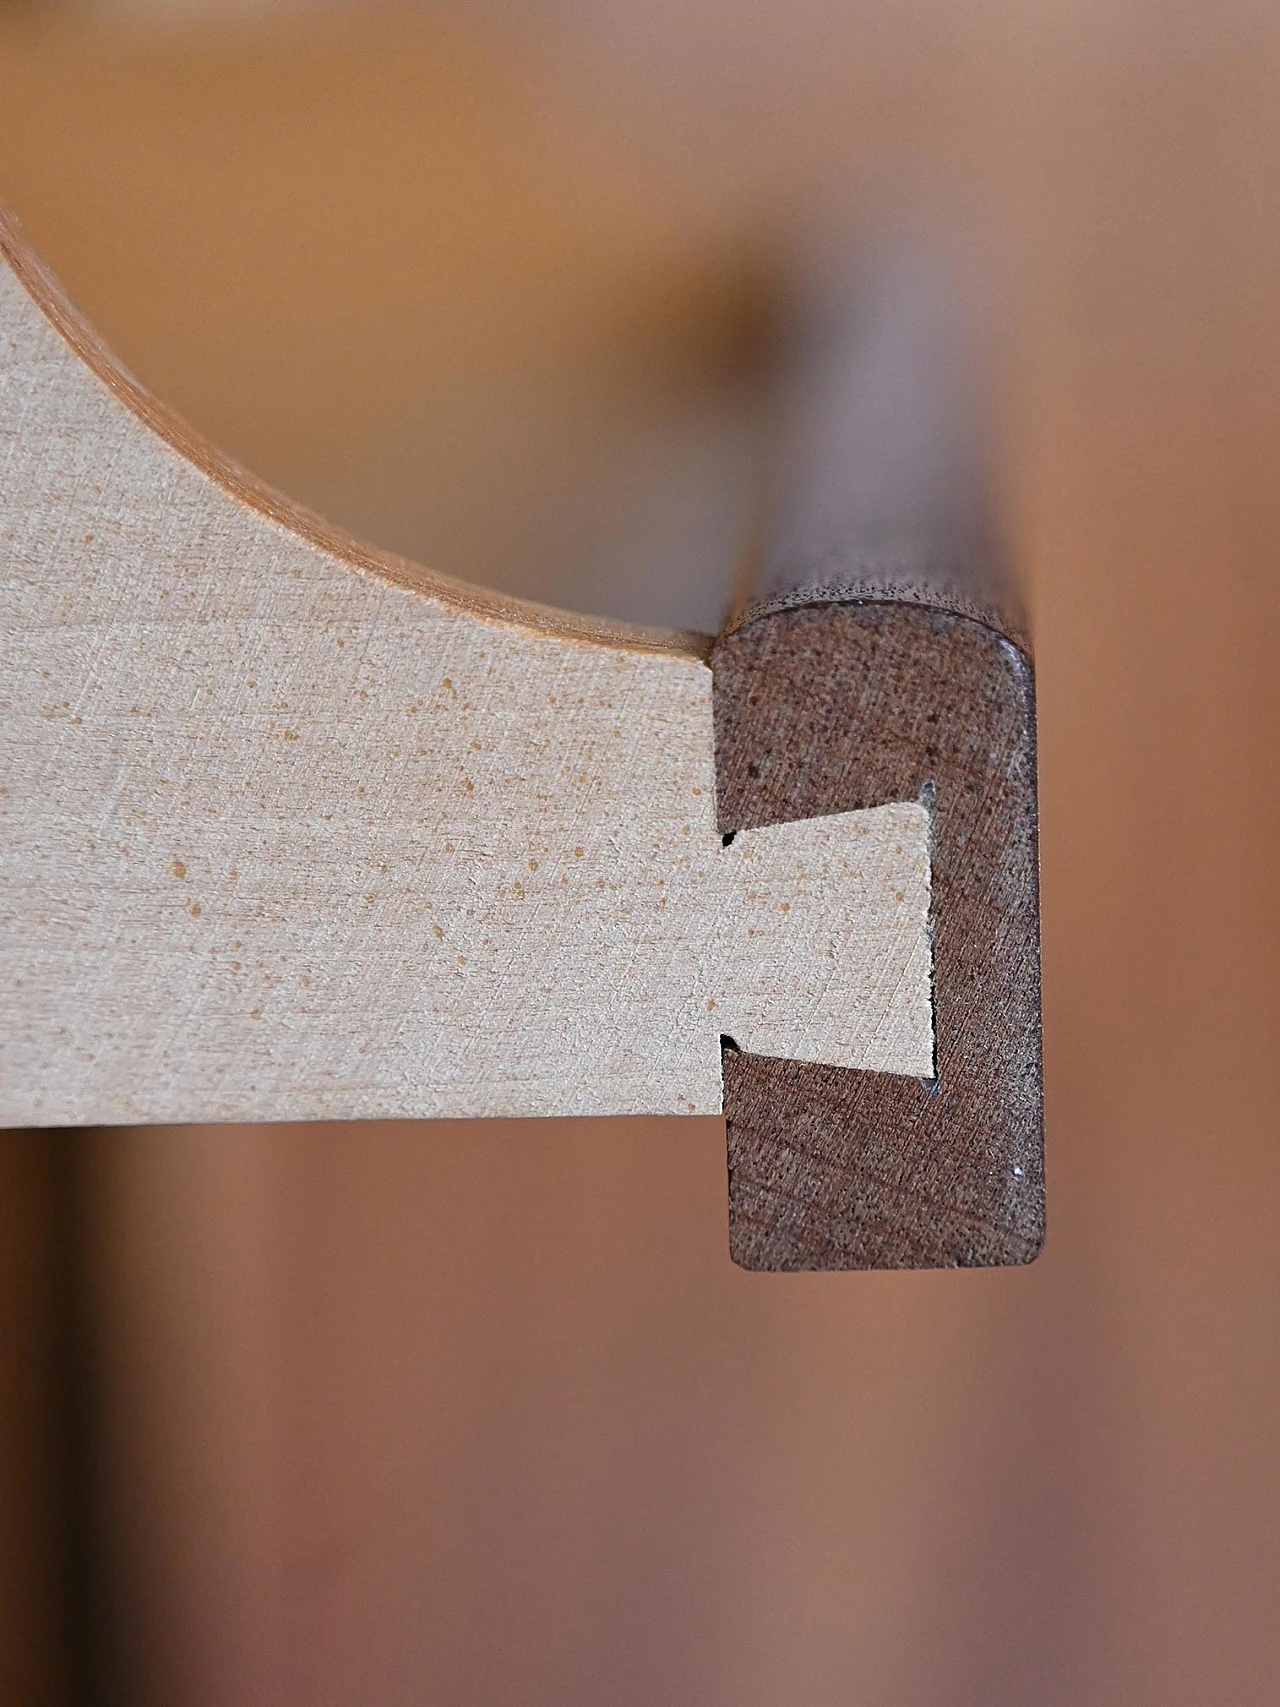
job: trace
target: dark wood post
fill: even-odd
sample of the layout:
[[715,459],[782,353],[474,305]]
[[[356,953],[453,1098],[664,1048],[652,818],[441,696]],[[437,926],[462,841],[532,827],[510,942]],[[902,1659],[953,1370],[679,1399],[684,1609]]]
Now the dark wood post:
[[862,275],[834,266],[810,279],[790,320],[780,370],[775,510],[761,587],[722,634],[714,653],[718,814],[724,831],[919,798],[933,813],[932,894],[935,1077],[924,1080],[755,1056],[725,1044],[731,1247],[735,1261],[755,1270],[965,1266],[1029,1262],[1045,1233],[1041,1104],[1034,683],[1026,625],[1003,570],[990,519],[984,426],[954,284],[919,251],[881,258]]

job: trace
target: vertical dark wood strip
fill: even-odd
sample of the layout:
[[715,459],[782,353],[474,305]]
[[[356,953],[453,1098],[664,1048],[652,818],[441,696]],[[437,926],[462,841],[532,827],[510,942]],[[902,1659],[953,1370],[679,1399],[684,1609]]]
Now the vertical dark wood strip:
[[49,1249],[55,1306],[53,1355],[58,1379],[58,1452],[60,1473],[63,1653],[69,1707],[111,1707],[115,1700],[108,1659],[109,1642],[104,1613],[104,1579],[100,1546],[100,1474],[99,1403],[94,1318],[93,1234],[96,1212],[92,1158],[99,1130],[63,1128],[39,1134],[48,1149],[53,1201]]
[[747,1268],[784,1269],[962,1266],[1026,1262],[1038,1254],[1044,1230],[1033,685],[1028,660],[1012,642],[972,619],[914,604],[838,603],[783,611],[757,619],[720,640],[714,658],[719,815],[723,831],[919,798],[932,803],[936,1080],[929,1081],[725,1052],[732,1257]]
[[760,589],[713,651],[718,805],[722,832],[919,798],[932,808],[932,907],[936,1077],[930,1082],[724,1051],[732,1256],[746,1268],[793,1269],[949,1266],[1027,1262],[1043,1241],[1034,692],[1022,614],[993,542],[983,401],[967,297],[945,255],[913,243],[879,248],[851,267],[847,243],[821,246],[794,301],[779,371],[773,528]]

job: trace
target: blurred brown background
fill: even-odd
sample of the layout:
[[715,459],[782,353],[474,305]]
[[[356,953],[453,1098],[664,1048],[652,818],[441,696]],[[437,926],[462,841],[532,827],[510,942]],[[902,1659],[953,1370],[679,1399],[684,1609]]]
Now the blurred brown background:
[[[1277,1141],[1276,543],[1280,533],[1280,23],[1268,4],[760,0],[754,5],[495,0],[402,10],[102,2],[0,8],[0,191],[80,304],[139,377],[260,474],[344,524],[450,572],[579,607],[713,628],[750,535],[755,405],[745,356],[759,271],[814,186],[926,197],[991,237],[1001,257],[1007,514],[1035,604],[1041,706],[1050,1245],[1030,1271],[766,1278],[734,1271],[726,1255],[723,1129],[709,1120],[125,1131],[4,1141],[0,1694],[17,1703],[81,1697],[180,1707],[386,1703],[746,1707],[1247,1707],[1280,1699],[1280,1145]],[[49,1260],[53,1225],[82,1231]]]

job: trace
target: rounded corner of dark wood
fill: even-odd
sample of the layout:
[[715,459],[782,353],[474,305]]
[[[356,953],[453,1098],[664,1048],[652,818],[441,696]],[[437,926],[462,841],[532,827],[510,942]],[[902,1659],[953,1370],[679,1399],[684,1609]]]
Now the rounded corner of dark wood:
[[937,1077],[927,1080],[725,1052],[724,1073],[732,1260],[750,1270],[905,1268],[1013,1265],[1034,1261],[1044,1242],[1041,1098],[1034,680],[1029,654],[1010,634],[959,611],[898,599],[853,599],[773,607],[722,636],[712,654],[719,823],[723,832],[913,799],[928,802],[933,819],[932,920]]

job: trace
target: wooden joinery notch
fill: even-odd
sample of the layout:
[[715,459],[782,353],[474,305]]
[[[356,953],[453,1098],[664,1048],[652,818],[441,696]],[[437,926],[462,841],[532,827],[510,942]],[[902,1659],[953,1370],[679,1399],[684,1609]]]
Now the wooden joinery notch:
[[[966,573],[850,572],[838,538],[807,539],[718,641],[575,617],[482,592],[356,542],[255,483],[144,393],[98,343],[4,217],[0,229],[0,604],[4,643],[0,929],[0,1119],[9,1124],[726,1112],[732,1253],[748,1268],[833,1268],[1018,1262],[1035,1254],[1041,1235],[1033,719],[1030,669],[1019,631]],[[801,357],[791,367],[807,406],[792,413],[838,452],[841,399],[812,392]],[[801,532],[834,524],[796,483]]]

